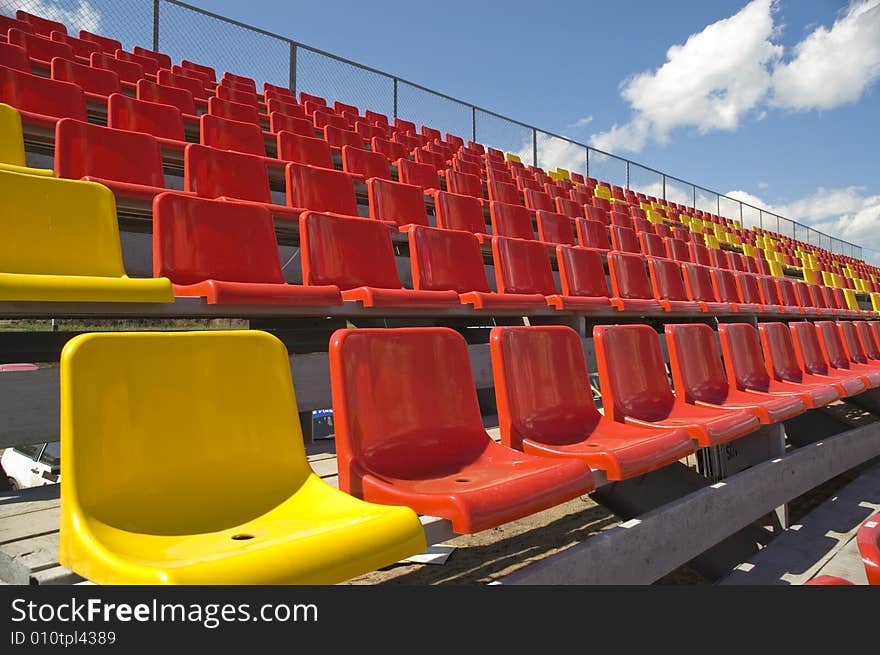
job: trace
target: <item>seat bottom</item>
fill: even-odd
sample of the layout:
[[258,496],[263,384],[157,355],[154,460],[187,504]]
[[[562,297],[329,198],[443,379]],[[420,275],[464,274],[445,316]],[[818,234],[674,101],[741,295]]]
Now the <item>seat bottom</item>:
[[113,277],[0,273],[0,301],[43,302],[113,302],[136,303],[172,303],[174,299],[172,285],[167,278],[132,279],[125,276]]

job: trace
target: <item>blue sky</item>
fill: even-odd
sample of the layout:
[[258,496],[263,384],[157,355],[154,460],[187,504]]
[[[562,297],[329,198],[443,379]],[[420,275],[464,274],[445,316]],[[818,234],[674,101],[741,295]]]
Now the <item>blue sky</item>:
[[[520,120],[592,144],[723,193],[731,194],[852,241],[880,249],[880,182],[878,176],[880,97],[880,0],[635,1],[546,3],[447,1],[443,3],[338,0],[333,3],[195,0],[192,4],[329,51]],[[185,12],[163,4],[160,47],[175,57],[194,57],[282,83],[287,73],[285,45],[247,37],[237,28],[224,29],[220,39],[212,39],[211,21],[185,20]],[[145,0],[80,0],[15,2],[0,0],[3,5],[61,6],[70,22],[97,20],[106,33],[122,33],[126,45],[143,44],[150,30],[148,15],[134,18],[129,6],[144,12]],[[348,70],[316,61],[301,84],[340,95],[350,92],[357,105],[390,111],[388,81],[354,76]],[[400,115],[454,126],[469,125],[469,115],[449,104],[427,102],[420,94],[403,93]],[[484,139],[513,150],[530,144],[529,134],[500,124],[486,127]],[[582,155],[554,142],[540,144],[547,163],[576,166]]]

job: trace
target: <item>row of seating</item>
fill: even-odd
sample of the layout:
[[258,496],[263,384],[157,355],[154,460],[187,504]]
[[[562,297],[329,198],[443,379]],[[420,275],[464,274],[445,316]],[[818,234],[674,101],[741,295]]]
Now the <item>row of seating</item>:
[[[720,348],[710,327],[702,325],[666,325],[675,394],[669,386],[657,333],[646,325],[596,326],[594,336],[605,414],[600,416],[592,397],[580,337],[568,327],[493,327],[490,346],[503,443],[495,443],[483,429],[466,342],[449,328],[344,329],[332,335],[329,350],[340,492],[319,480],[306,463],[287,353],[278,339],[259,331],[233,332],[87,334],[72,339],[62,354],[62,512],[60,562],[99,583],[324,583],[342,580],[420,551],[426,544],[416,513],[448,519],[458,534],[484,530],[569,500],[595,489],[593,470],[603,471],[609,480],[624,480],[666,466],[705,446],[721,444],[832,401],[880,385],[880,323],[793,323],[721,325]],[[868,340],[874,358],[861,364],[836,356]],[[139,466],[118,469],[122,455]],[[231,478],[250,480],[243,488]]]

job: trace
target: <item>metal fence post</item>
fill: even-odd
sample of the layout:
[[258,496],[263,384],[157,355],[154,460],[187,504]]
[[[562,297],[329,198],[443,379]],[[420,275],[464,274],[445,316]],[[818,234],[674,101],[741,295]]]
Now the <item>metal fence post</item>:
[[666,175],[661,173],[662,193],[662,197],[665,202],[666,199]]
[[154,0],[153,5],[153,34],[152,49],[155,51],[159,51],[159,22],[160,0]]
[[744,226],[743,205],[743,204],[744,203],[740,202],[739,203],[740,222],[741,230]]
[[534,127],[533,130],[533,166],[537,168],[537,131]]
[[716,214],[720,216],[720,195],[716,194]]
[[589,158],[590,149],[591,148],[587,147],[585,153],[586,175],[586,177],[589,177],[590,171],[590,156]]
[[291,41],[290,44],[289,71],[289,88],[292,94],[295,96],[297,95],[297,46],[295,42]]
[[472,141],[475,142],[477,141],[476,134],[476,107],[472,105]]
[[759,209],[759,228],[762,229],[763,229],[763,211]]
[[627,160],[625,161],[626,165],[626,169],[625,167],[626,175],[626,182],[625,187],[628,191],[630,188],[630,162],[631,161]]
[[398,117],[398,80],[395,76],[393,79],[393,117],[396,118]]
[[696,210],[696,187],[694,186],[692,186],[693,194],[693,209]]

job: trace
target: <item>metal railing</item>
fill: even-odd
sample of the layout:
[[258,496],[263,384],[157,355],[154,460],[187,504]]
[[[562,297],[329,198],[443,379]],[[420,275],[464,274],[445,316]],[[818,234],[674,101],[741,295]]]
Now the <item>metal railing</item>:
[[419,84],[259,28],[174,0],[0,0],[0,12],[12,16],[17,8],[62,21],[74,30],[85,29],[119,38],[127,49],[136,44],[168,53],[174,60],[187,59],[278,85],[289,86],[294,93],[304,91],[406,119],[520,155],[525,162],[551,169],[560,166],[622,187],[740,221],[744,228],[761,227],[840,254],[861,258],[863,248],[777,214],[644,165],[436,91]]

